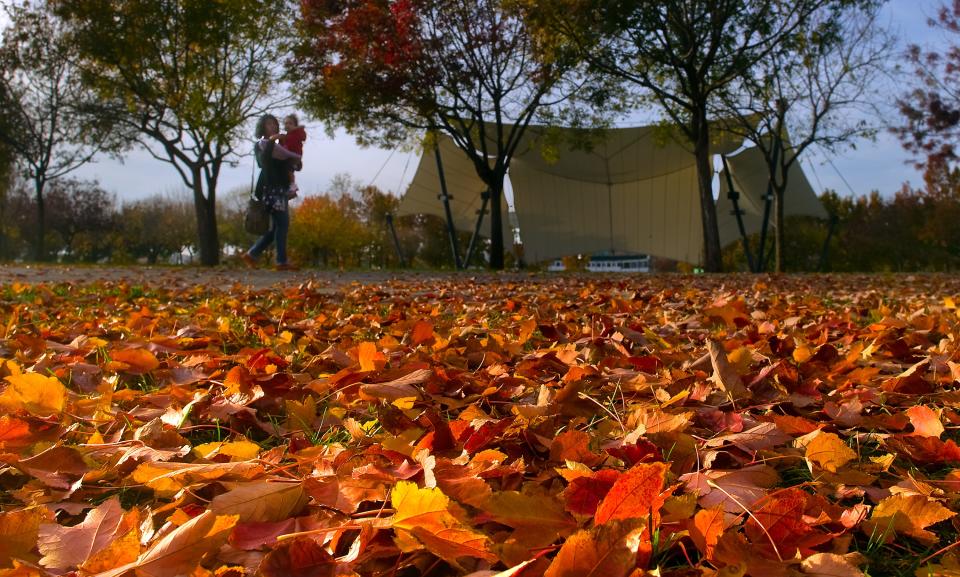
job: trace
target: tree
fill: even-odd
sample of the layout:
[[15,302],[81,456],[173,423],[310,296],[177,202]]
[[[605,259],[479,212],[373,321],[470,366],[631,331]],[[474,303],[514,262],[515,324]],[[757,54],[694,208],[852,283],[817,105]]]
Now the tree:
[[79,70],[75,65],[75,45],[65,36],[62,23],[50,10],[45,2],[26,2],[6,7],[10,23],[4,31],[0,52],[0,106],[5,120],[0,126],[0,139],[32,185],[37,216],[34,238],[34,259],[41,260],[48,258],[45,243],[47,227],[45,190],[50,182],[67,175],[88,162],[101,151],[115,147],[120,140],[110,117],[99,117],[92,112],[98,97],[81,83]]
[[755,66],[791,37],[814,12],[835,2],[831,0],[668,0],[653,1],[619,0],[558,0],[547,3],[527,0],[528,9],[535,14],[543,35],[553,38],[554,45],[571,45],[587,59],[594,68],[639,89],[642,101],[652,103],[662,110],[668,122],[676,126],[684,142],[689,143],[696,160],[704,241],[704,264],[707,271],[719,271],[722,265],[718,226],[712,184],[711,146],[716,135],[712,131],[711,106],[742,77],[753,73]]
[[502,211],[504,180],[512,159],[531,121],[562,116],[574,124],[589,110],[577,103],[595,102],[607,94],[607,87],[602,81],[583,82],[576,59],[558,51],[547,59],[512,0],[342,0],[304,0],[300,40],[290,72],[297,84],[302,106],[331,126],[343,126],[363,143],[392,147],[427,133],[427,149],[439,134],[448,135],[471,161],[490,193],[491,231],[491,268],[502,269],[504,256]]
[[[774,205],[775,249],[775,271],[782,272],[786,228],[784,217],[785,195],[791,170],[799,166],[799,157],[813,145],[831,154],[861,138],[872,137],[879,128],[882,115],[873,99],[880,80],[889,72],[888,63],[895,46],[894,38],[876,24],[881,3],[868,2],[843,5],[815,13],[800,27],[792,40],[783,44],[755,66],[754,73],[743,77],[734,90],[724,94],[717,108],[718,115],[735,120],[727,126],[731,132],[742,135],[760,151],[768,169]],[[762,253],[756,267],[763,270]]]
[[928,26],[946,38],[949,43],[942,51],[929,50],[915,44],[909,46],[906,55],[907,62],[912,66],[916,83],[915,87],[897,99],[897,104],[904,119],[904,124],[894,129],[906,149],[916,157],[918,168],[939,170],[944,166],[953,166],[958,158],[957,143],[960,138],[960,41],[960,0],[942,4],[935,19],[928,19]]
[[55,0],[60,13],[70,22],[70,40],[79,52],[86,84],[96,90],[105,102],[119,104],[106,111],[133,133],[133,139],[160,160],[171,164],[192,193],[202,264],[217,265],[220,256],[216,214],[216,190],[223,163],[237,153],[246,154],[249,141],[242,138],[252,119],[288,100],[285,96],[269,98],[285,91],[279,83],[278,72],[287,32],[276,20],[292,9],[288,1],[240,0],[213,2],[206,0],[136,0],[113,2],[106,0]]
[[148,264],[155,264],[160,260],[181,252],[196,237],[191,234],[189,223],[192,210],[190,199],[179,196],[159,194],[125,205],[121,209],[120,221],[122,225],[123,245],[133,258],[145,258]]

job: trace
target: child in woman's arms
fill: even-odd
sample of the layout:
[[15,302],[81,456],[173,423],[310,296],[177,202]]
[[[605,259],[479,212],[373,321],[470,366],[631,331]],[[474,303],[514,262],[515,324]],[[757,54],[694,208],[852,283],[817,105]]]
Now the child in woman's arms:
[[[304,127],[300,126],[298,118],[296,114],[290,114],[284,118],[284,126],[285,134],[280,137],[279,142],[284,148],[302,157],[303,153],[303,144],[307,137]],[[302,161],[298,159],[290,161],[289,166],[290,191],[288,197],[292,199],[297,196],[299,188],[295,180],[295,171],[302,171]]]

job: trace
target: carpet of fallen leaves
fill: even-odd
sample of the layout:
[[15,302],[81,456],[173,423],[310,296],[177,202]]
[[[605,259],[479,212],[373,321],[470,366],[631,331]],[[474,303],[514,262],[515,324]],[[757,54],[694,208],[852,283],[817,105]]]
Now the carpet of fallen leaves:
[[451,276],[331,287],[319,282],[263,290],[102,282],[90,284],[7,284],[0,289],[0,576],[387,576],[494,575],[527,577],[960,575],[960,402],[960,278],[943,276],[679,277],[636,278]]

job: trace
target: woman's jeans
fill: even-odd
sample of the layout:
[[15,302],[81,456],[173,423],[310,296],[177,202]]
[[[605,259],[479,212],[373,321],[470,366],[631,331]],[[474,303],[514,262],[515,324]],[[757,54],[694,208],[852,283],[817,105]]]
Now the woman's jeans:
[[282,265],[287,264],[287,256],[286,252],[287,244],[287,238],[290,220],[288,211],[279,211],[273,210],[271,213],[271,229],[259,239],[248,252],[250,256],[256,258],[260,256],[265,249],[269,247],[272,242],[276,241],[276,261],[278,265]]

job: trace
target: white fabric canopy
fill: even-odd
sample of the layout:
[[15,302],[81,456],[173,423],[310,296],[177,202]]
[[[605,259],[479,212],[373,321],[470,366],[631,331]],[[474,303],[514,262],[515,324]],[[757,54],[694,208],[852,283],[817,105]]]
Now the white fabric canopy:
[[[740,193],[738,201],[746,233],[750,235],[761,231],[764,211],[764,196],[767,191],[769,172],[762,153],[756,148],[750,148],[727,158],[730,174],[735,190]],[[791,164],[784,196],[784,214],[790,216],[809,216],[827,220],[828,215],[815,193],[798,162]],[[720,194],[717,204],[721,243],[724,246],[741,238],[732,203],[728,196],[729,188],[726,176],[722,171],[720,178]],[[774,227],[773,204],[768,227]]]
[[[482,205],[481,194],[488,188],[477,175],[474,165],[449,137],[443,136],[439,141],[439,145],[447,188],[451,197],[450,206],[455,228],[461,231],[473,232],[479,212]],[[440,199],[441,189],[435,156],[432,150],[422,153],[416,173],[406,193],[402,199],[398,211],[398,215],[423,214],[430,214],[446,219],[443,203]],[[504,225],[504,246],[513,246],[513,236],[509,226],[507,204],[504,200],[501,204],[501,212]],[[489,205],[480,234],[489,238]]]
[[[607,251],[648,254],[691,263],[702,263],[703,243],[701,210],[694,157],[690,150],[665,136],[658,126],[606,130],[604,139],[587,151],[564,146],[546,161],[536,143],[547,129],[532,125],[512,161],[509,175],[526,259],[531,262],[540,262],[568,255]],[[466,155],[445,135],[439,141],[456,229],[472,231],[481,202],[480,193],[486,189]],[[767,182],[766,169],[759,151],[749,149],[728,158],[735,187],[739,191],[748,234],[759,231]],[[400,214],[427,213],[444,217],[436,164],[431,150],[421,157],[419,168],[400,206]],[[791,172],[785,209],[788,214],[827,216],[798,164]],[[727,243],[740,237],[727,193],[725,178],[721,173],[721,192],[717,208],[722,242]],[[715,154],[730,154],[742,146],[742,139],[719,131],[711,151]],[[505,243],[512,243],[511,233],[505,223]],[[483,230],[490,231],[486,221]]]

